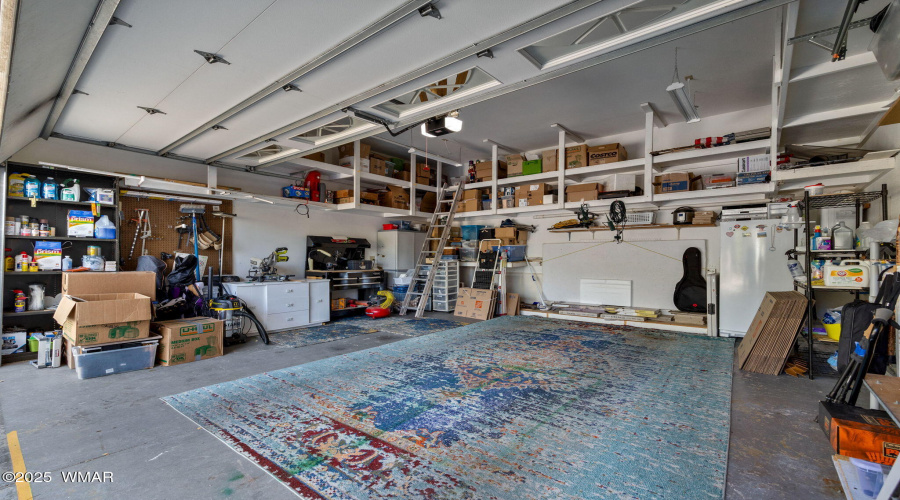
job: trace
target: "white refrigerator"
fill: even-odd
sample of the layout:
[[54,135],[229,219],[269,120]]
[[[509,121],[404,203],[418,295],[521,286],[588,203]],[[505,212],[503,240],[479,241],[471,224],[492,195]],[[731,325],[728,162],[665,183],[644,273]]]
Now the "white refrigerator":
[[719,335],[727,337],[744,337],[767,291],[793,291],[793,281],[787,266],[786,252],[794,247],[794,231],[789,229],[779,229],[780,218],[749,221],[721,221],[720,226]]

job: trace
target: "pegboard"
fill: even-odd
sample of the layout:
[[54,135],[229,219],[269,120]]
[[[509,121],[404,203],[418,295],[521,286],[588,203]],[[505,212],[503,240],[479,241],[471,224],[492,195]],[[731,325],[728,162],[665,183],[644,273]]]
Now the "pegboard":
[[[124,219],[120,223],[120,253],[122,264],[122,269],[128,271],[135,270],[138,258],[141,254],[141,239],[138,237],[132,256],[131,251],[137,227],[138,209],[148,209],[151,231],[151,237],[146,240],[146,254],[159,258],[162,251],[173,255],[177,253],[193,253],[193,245],[190,239],[191,234],[183,234],[180,250],[178,246],[179,235],[175,228],[183,222],[187,224],[190,232],[191,224],[190,214],[181,214],[180,206],[191,203],[183,201],[169,201],[160,199],[140,198],[121,196],[120,203]],[[222,222],[225,222],[223,253],[223,274],[231,274],[232,262],[233,219],[216,217],[212,215],[215,205],[201,204],[206,208],[204,216],[210,230],[222,236]],[[210,266],[218,274],[219,252],[211,247],[206,250],[200,250],[200,254],[207,257],[207,270]],[[223,199],[219,209],[226,213],[232,213],[232,201]],[[166,272],[170,272],[174,263],[173,258],[165,261],[167,265]],[[181,216],[187,216],[182,221]]]

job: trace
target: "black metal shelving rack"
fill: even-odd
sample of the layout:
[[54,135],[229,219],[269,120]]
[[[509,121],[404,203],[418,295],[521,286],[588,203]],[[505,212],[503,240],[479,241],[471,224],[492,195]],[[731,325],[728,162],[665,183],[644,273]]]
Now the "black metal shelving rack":
[[[6,235],[4,230],[0,234],[3,248],[10,248],[13,255],[24,251],[32,255],[35,242],[41,240],[71,242],[72,246],[63,250],[63,255],[71,255],[75,268],[80,265],[81,256],[85,254],[89,245],[100,246],[105,259],[120,262],[119,249],[120,223],[118,215],[119,199],[119,177],[59,168],[16,163],[7,163],[4,174],[2,196],[3,205],[2,218],[23,215],[46,219],[56,228],[57,237],[30,237],[14,235]],[[110,188],[114,190],[114,203],[110,205],[99,205],[100,215],[106,215],[117,227],[117,239],[78,238],[65,236],[67,229],[66,216],[69,210],[90,210],[92,203],[87,201],[36,200],[34,208],[29,198],[8,197],[8,176],[15,173],[35,174],[42,182],[48,177],[54,177],[58,183],[68,178],[77,178],[83,188]],[[29,283],[40,282],[46,286],[45,296],[54,296],[61,292],[62,271],[40,271],[36,272],[3,272],[2,277],[2,320],[0,326],[15,325],[30,330],[53,330],[55,325],[51,310],[18,312],[12,312],[13,288],[26,290]],[[37,358],[35,352],[2,356],[3,363]],[[81,192],[82,199],[87,198],[87,192]]]
[[[886,184],[882,184],[881,190],[877,191],[810,196],[806,191],[802,203],[804,222],[806,231],[804,236],[807,240],[805,244],[805,283],[794,282],[795,288],[799,288],[806,295],[807,301],[806,325],[805,332],[801,326],[801,336],[797,339],[802,342],[802,337],[806,338],[807,361],[809,365],[808,378],[814,379],[816,353],[814,347],[816,341],[812,329],[816,318],[815,311],[815,298],[816,290],[854,293],[858,300],[861,291],[869,290],[856,288],[816,287],[812,286],[811,269],[811,263],[814,257],[831,258],[846,255],[858,256],[867,252],[867,249],[861,250],[841,250],[813,251],[810,246],[809,235],[813,233],[811,229],[810,210],[815,209],[850,207],[855,207],[856,220],[855,229],[859,227],[862,217],[861,209],[864,204],[881,199],[882,203],[882,220],[888,220],[888,194]],[[794,231],[795,249],[798,242],[797,230]]]

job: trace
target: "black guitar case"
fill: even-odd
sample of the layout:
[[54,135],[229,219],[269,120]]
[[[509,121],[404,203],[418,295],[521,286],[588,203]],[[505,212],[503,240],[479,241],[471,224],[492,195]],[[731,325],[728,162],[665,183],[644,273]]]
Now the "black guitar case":
[[707,286],[706,281],[702,275],[701,256],[701,251],[694,246],[685,250],[683,257],[683,266],[684,274],[681,280],[676,284],[674,295],[674,303],[678,310],[686,312],[706,312],[707,308],[706,300],[707,296]]

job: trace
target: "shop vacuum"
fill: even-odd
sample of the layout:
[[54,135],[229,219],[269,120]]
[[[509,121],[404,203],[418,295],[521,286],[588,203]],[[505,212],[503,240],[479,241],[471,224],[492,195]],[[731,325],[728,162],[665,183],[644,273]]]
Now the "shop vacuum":
[[222,321],[224,325],[224,343],[226,347],[238,344],[244,344],[247,340],[247,336],[244,332],[244,320],[246,319],[255,326],[264,344],[269,344],[269,338],[267,332],[259,320],[240,298],[234,295],[226,294],[222,288],[221,275],[218,284],[220,288],[217,297],[212,298],[213,280],[212,268],[208,273],[206,306],[204,312],[206,316]]

